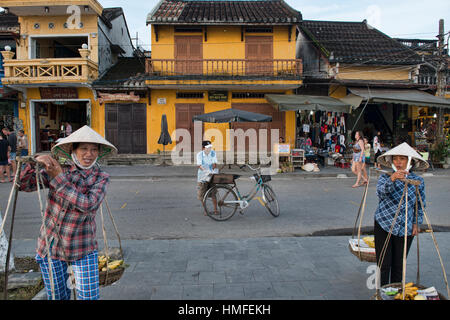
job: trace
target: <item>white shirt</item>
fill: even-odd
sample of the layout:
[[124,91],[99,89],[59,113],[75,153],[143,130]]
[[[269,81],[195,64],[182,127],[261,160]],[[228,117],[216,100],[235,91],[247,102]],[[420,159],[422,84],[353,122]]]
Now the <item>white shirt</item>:
[[197,155],[197,165],[207,170],[198,169],[198,174],[197,181],[200,182],[209,182],[210,174],[213,173],[213,164],[217,164],[217,159],[216,154],[214,150],[211,150],[208,155],[203,151],[199,152]]
[[376,137],[375,135],[373,144],[374,152],[377,153],[379,151],[381,151],[381,144],[379,143],[379,139],[377,135]]

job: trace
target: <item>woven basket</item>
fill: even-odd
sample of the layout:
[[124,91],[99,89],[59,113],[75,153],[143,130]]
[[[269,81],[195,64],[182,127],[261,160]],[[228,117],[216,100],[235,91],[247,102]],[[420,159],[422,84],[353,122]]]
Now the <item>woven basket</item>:
[[235,179],[235,175],[231,174],[217,174],[213,175],[211,182],[213,184],[234,184]]
[[[394,284],[390,284],[382,286],[382,288],[386,288],[390,287],[395,288],[402,288],[402,283],[392,283]],[[377,292],[372,298],[372,299],[379,300],[385,300]],[[442,300],[448,300],[444,295],[439,292],[438,293],[439,299]],[[420,285],[413,284],[416,288],[417,286],[419,290],[423,290],[427,288],[427,287]]]
[[353,250],[352,246],[349,243],[349,248],[350,252],[354,255],[361,261],[365,262],[369,262],[373,263],[377,262],[376,256],[377,255],[373,253],[363,252]]
[[107,286],[112,284],[118,281],[122,276],[125,270],[125,268],[121,266],[117,268],[117,269],[105,271],[100,271],[99,274],[99,284],[102,286]]

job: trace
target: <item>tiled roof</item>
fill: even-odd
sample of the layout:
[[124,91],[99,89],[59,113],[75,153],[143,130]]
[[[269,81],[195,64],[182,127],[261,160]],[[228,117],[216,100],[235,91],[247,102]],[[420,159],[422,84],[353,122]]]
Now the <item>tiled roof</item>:
[[300,27],[307,36],[328,58],[331,62],[335,62],[369,65],[412,65],[421,63],[421,58],[414,51],[376,29],[368,25],[366,21],[360,22],[310,21],[312,20],[305,20],[301,22]]
[[19,26],[18,17],[15,15],[11,13],[5,13],[5,11],[1,11],[3,12],[0,12],[0,25],[5,26]]
[[118,62],[112,67],[99,79],[93,83],[93,88],[136,88],[138,89],[144,87],[145,83],[144,77],[145,73],[145,63],[144,59],[137,57],[120,57]]
[[181,0],[162,0],[147,17],[147,24],[291,24],[300,22],[302,18],[301,13],[295,10],[282,0],[235,1],[203,1]]

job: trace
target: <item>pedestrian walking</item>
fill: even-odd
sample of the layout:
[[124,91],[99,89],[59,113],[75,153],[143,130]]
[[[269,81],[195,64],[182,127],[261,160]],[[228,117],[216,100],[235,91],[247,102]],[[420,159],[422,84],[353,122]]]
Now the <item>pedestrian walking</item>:
[[11,166],[11,175],[14,176],[16,171],[16,167],[17,147],[17,137],[15,132],[11,130],[7,127],[6,127],[2,130],[5,137],[6,135],[10,149],[9,157],[8,161]]
[[[4,183],[11,182],[10,169],[8,164],[10,148],[9,144],[6,138],[1,134],[0,135],[0,183]],[[5,181],[4,173],[6,173],[6,179]]]
[[378,158],[382,153],[382,145],[381,147],[382,142],[381,131],[377,131],[377,133],[374,137],[373,142],[373,149],[375,154],[374,167],[376,169],[381,169],[381,167],[378,163]]
[[[197,154],[197,164],[198,168],[197,185],[197,196],[198,200],[202,202],[205,195],[211,186],[211,181],[212,175],[218,173],[217,164],[218,163],[216,153],[212,148],[212,145],[210,141],[203,141],[202,146],[202,151]],[[214,210],[217,214],[217,202],[216,195],[212,193],[212,197],[214,206]],[[207,215],[205,211],[204,213],[205,217]]]
[[[422,206],[419,205],[416,213],[416,186],[408,183],[408,201],[407,205],[408,209],[408,220],[405,222],[406,210],[404,202],[401,207],[394,225],[395,216],[405,188],[405,182],[400,179],[416,180],[420,182],[419,191],[424,207],[426,206],[424,179],[414,173],[412,169],[420,167],[427,168],[428,166],[427,162],[406,143],[404,143],[379,157],[379,163],[394,170],[392,175],[386,174],[382,174],[379,179],[377,186],[377,194],[379,201],[374,217],[374,229],[376,256],[380,270],[380,283],[382,286],[390,283],[397,283],[402,281],[402,264],[404,252],[404,237],[407,237],[407,255],[414,237],[420,232],[418,227],[423,221],[423,213]],[[387,246],[384,258],[381,256],[382,250],[391,229],[392,227],[392,234]],[[407,224],[407,233],[405,236],[405,224]],[[384,260],[381,266],[381,259]]]
[[[44,187],[49,188],[47,205],[37,243],[37,251],[36,260],[39,264],[49,300],[55,295],[55,300],[69,300],[71,295],[70,277],[73,271],[77,300],[98,300],[99,296],[98,246],[96,238],[96,226],[95,219],[96,213],[105,198],[109,181],[109,175],[98,166],[97,160],[118,150],[89,127],[85,126],[52,148],[52,155],[42,155],[34,158],[43,168],[41,172]],[[20,190],[26,192],[32,192],[37,190],[36,167],[35,163],[28,163],[19,177]],[[50,269],[48,259],[50,255],[54,281],[53,292],[50,277]],[[53,156],[58,157],[62,155],[66,158],[66,163],[62,166]]]
[[[352,171],[357,177],[356,183],[351,187],[356,188],[362,186],[368,182],[366,175],[363,175],[363,165],[365,162],[365,158],[364,149],[365,151],[364,142],[364,137],[361,131],[357,131],[355,134],[355,141],[353,145],[353,154],[352,167]],[[361,184],[359,183],[362,178],[365,181]]]

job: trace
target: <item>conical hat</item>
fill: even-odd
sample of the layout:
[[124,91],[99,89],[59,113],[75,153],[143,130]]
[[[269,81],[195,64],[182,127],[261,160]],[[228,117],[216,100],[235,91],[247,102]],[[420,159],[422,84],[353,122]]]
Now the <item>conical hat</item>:
[[416,164],[412,167],[420,170],[424,170],[429,168],[428,162],[424,160],[422,156],[418,153],[410,146],[406,143],[404,143],[390,150],[384,154],[378,157],[377,162],[384,166],[388,167],[392,167],[393,161],[393,156],[402,156],[411,157]]
[[73,143],[91,143],[99,145],[99,160],[107,156],[117,153],[117,148],[106,140],[100,135],[95,131],[88,126],[85,126],[80,129],[76,131],[66,138],[63,139],[57,144],[52,148],[52,153],[57,156],[70,157],[73,150]]

